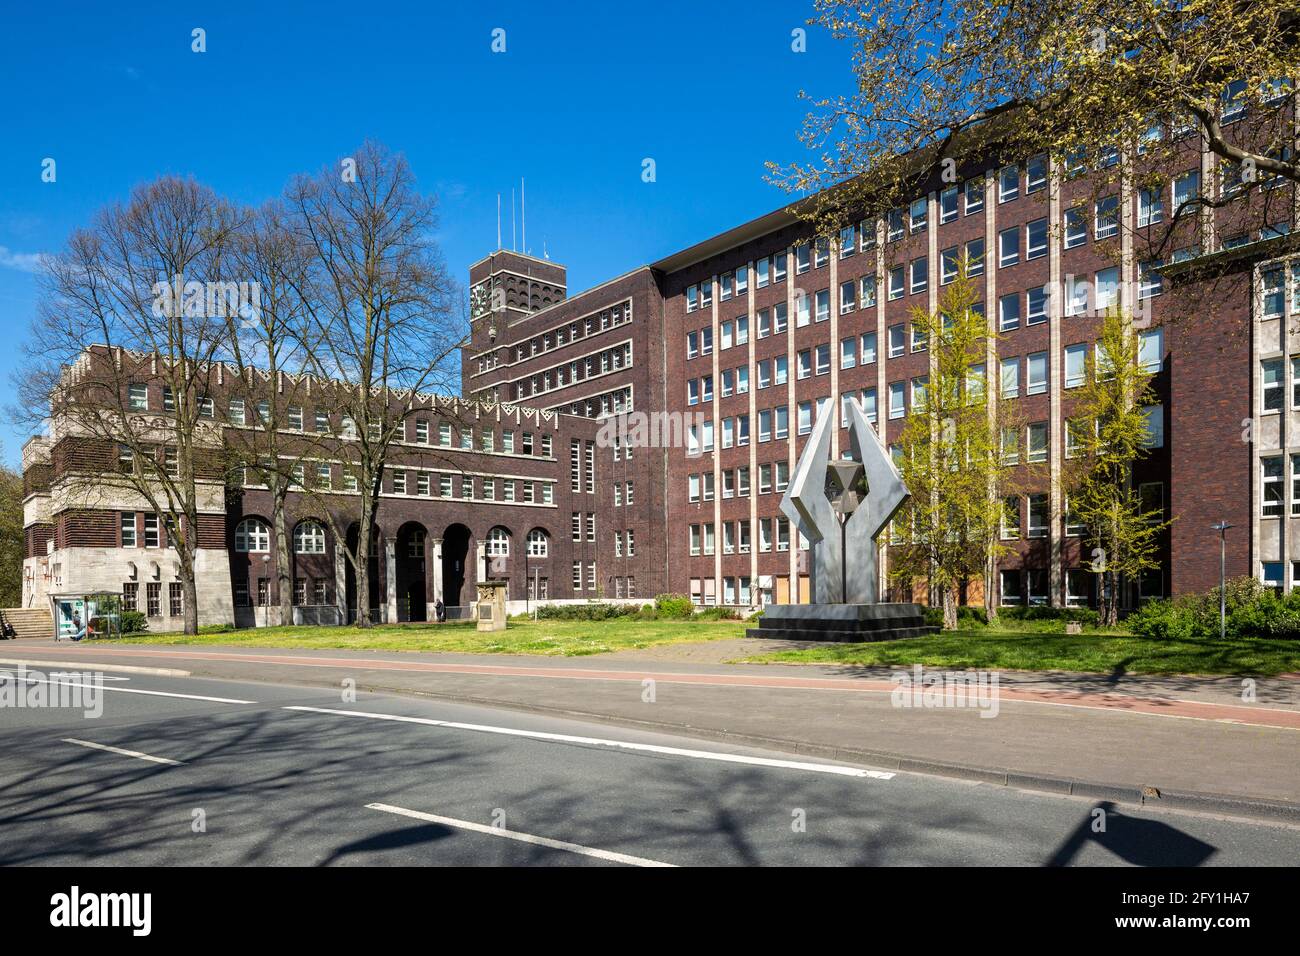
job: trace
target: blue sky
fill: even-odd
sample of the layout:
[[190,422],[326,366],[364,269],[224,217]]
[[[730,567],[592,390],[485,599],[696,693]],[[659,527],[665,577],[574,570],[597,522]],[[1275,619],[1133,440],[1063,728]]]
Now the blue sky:
[[[13,400],[11,380],[38,296],[33,257],[61,248],[69,231],[137,184],[166,173],[192,175],[236,200],[254,204],[278,193],[291,175],[331,164],[369,136],[407,154],[423,189],[441,198],[441,248],[457,276],[495,247],[497,192],[503,193],[503,240],[510,246],[509,191],[526,177],[529,251],[565,263],[575,292],[780,206],[786,196],[764,180],[764,162],[801,159],[799,89],[819,94],[845,91],[850,80],[848,48],[805,24],[811,3],[750,1],[745,3],[529,4],[355,3],[12,3],[0,17],[0,87],[7,92],[0,130],[0,330],[0,406]],[[25,435],[0,421],[3,460],[16,464]],[[791,30],[808,28],[808,52],[791,52]],[[207,52],[191,52],[191,30],[206,30]],[[42,160],[56,160],[57,182],[41,182]],[[642,159],[656,162],[657,182],[641,182]],[[505,29],[506,53],[491,52],[493,29]]]

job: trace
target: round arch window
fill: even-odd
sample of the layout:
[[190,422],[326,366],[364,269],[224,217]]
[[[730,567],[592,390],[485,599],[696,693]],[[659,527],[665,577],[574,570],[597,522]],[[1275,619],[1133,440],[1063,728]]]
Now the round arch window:
[[243,553],[257,553],[270,552],[270,529],[266,522],[259,518],[247,518],[240,522],[235,531],[235,551]]

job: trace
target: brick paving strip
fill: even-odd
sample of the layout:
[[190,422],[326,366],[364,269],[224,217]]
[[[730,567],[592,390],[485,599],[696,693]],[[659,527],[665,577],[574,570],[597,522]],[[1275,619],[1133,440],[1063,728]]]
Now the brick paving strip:
[[[725,664],[718,660],[686,661],[628,651],[582,659],[509,656],[482,663],[474,655],[383,652],[256,650],[234,647],[64,645],[25,643],[0,645],[0,657],[109,661],[185,662],[194,675],[335,687],[343,675],[356,678],[360,689],[410,694],[579,717],[902,770],[931,773],[1002,785],[1138,803],[1158,798],[1161,806],[1245,815],[1300,824],[1300,679],[1293,675],[1258,680],[1260,703],[1242,703],[1240,680],[1233,678],[1111,678],[1101,675],[1000,671],[998,720],[985,720],[967,711],[892,708],[890,668]],[[650,678],[659,686],[654,706],[641,702],[642,684]]]
[[[149,650],[104,646],[92,648],[48,648],[77,658],[103,650],[115,656],[156,657],[161,653],[189,660],[273,664],[326,668],[361,668],[367,670],[456,674],[549,679],[633,682],[639,684],[649,677],[659,683],[716,686],[795,689],[891,694],[898,686],[894,681],[863,678],[803,677],[729,673],[695,673],[656,668],[621,670],[511,664],[474,664],[353,657],[262,653],[244,650],[209,652],[190,650]],[[1000,700],[1108,710],[1116,709],[1131,713],[1180,718],[1231,722],[1245,725],[1300,729],[1300,710],[1245,704],[1233,705],[1180,698],[1146,697],[1128,693],[1103,693],[1066,690],[1020,691],[1004,684],[999,687]],[[1281,679],[1295,679],[1290,674]]]

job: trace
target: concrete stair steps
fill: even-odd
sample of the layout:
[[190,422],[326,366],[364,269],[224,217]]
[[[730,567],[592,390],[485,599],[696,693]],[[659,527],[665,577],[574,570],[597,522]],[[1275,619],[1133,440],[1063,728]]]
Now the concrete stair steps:
[[5,619],[13,628],[18,639],[49,639],[53,634],[53,624],[50,611],[45,608],[7,608],[2,610]]

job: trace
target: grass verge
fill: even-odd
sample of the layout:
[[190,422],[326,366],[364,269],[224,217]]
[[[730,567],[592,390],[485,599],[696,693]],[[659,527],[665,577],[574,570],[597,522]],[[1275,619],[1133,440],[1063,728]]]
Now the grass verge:
[[948,632],[921,638],[865,644],[826,644],[809,648],[756,655],[738,659],[746,663],[780,663],[931,666],[958,669],[1058,670],[1117,674],[1257,675],[1268,676],[1284,673],[1300,673],[1300,641],[1241,638],[1193,640],[1160,640],[1125,634],[1090,631],[1077,635],[979,629]]
[[659,621],[621,620],[600,622],[570,621],[534,621],[512,619],[504,632],[477,632],[474,622],[453,622],[438,624],[377,625],[371,628],[290,626],[204,632],[193,636],[167,633],[139,634],[119,639],[119,643],[166,645],[222,645],[248,647],[299,648],[581,656],[662,644],[703,641],[743,636],[746,623],[735,621]]

